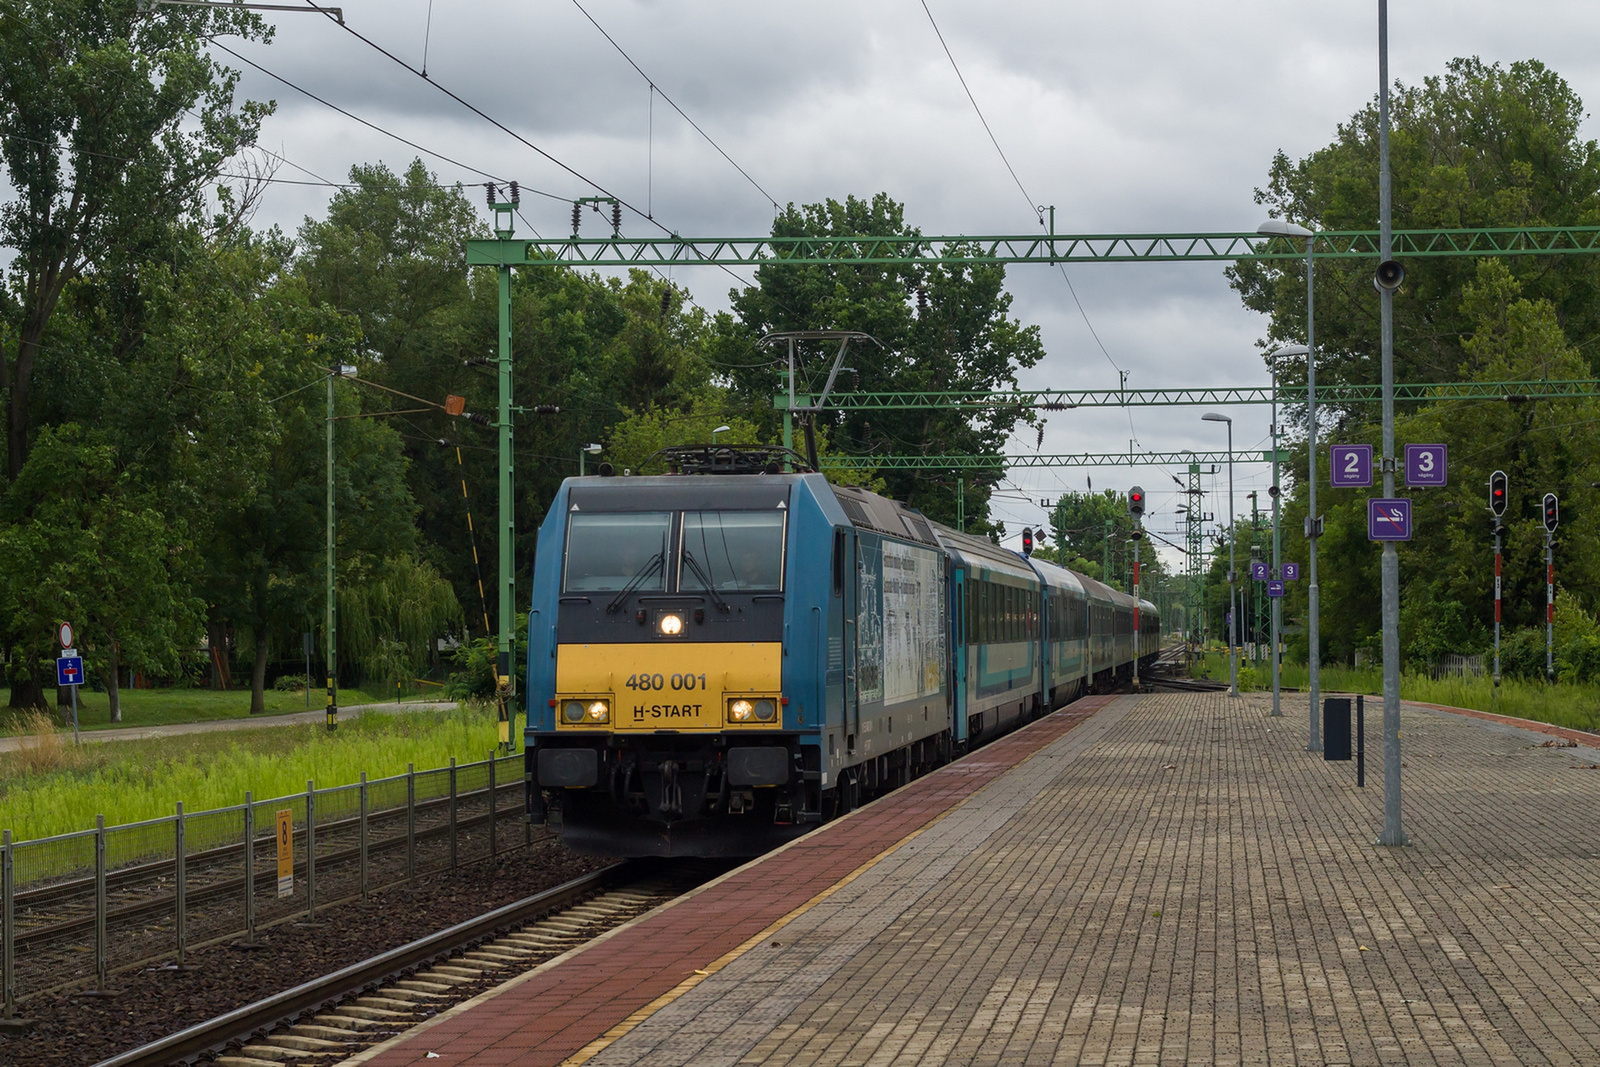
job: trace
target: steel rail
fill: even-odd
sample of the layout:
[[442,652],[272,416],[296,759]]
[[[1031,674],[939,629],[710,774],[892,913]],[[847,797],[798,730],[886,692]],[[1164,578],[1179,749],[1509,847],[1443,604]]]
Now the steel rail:
[[545,891],[234,1010],[100,1062],[96,1067],[161,1067],[225,1049],[228,1045],[408,972],[505,929],[570,906],[627,877],[636,867],[626,860]]

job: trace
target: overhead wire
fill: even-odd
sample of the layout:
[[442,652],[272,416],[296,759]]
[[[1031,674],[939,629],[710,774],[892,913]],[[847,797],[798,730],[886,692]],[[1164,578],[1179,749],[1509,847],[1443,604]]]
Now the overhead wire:
[[[316,0],[306,0],[309,9],[316,11],[361,42],[436,89],[575,178],[615,201],[618,206],[628,210],[671,237],[676,236],[673,230],[627,199],[622,197],[533,142],[445,86],[436,79],[425,74],[358,31],[346,22],[338,20],[329,10],[317,6]],[[743,285],[753,287],[754,283],[738,274],[725,265],[717,264],[719,269]],[[545,196],[564,201],[569,199],[539,190],[532,190]]]
[[[363,34],[348,23],[337,19],[331,11],[318,6],[314,0],[307,0],[308,8],[322,14],[326,19],[370,48],[442,93],[579,181],[615,201],[621,206],[652,223],[670,236],[672,230],[651,218],[638,207],[530,140],[438,81],[422,72]],[[568,198],[545,193],[555,199],[564,200]]]
[[[1027,202],[1030,211],[1042,229],[1045,225],[1043,210],[1025,187],[1005,153],[976,100],[926,0],[919,1],[968,99],[1012,179]],[[1097,345],[1106,359],[1121,376],[1126,374],[1109,352],[1093,326],[1063,264],[1056,263],[1079,312]],[[1131,431],[1137,439],[1131,412],[1127,412]]]
[[770,203],[776,212],[780,208],[777,200],[716,142],[694,119],[689,116],[627,52],[578,0],[572,0],[573,5],[600,33],[635,71],[646,81],[654,95],[659,95]]
[[[213,38],[209,43],[265,75],[316,102],[372,130],[425,154],[496,182],[505,183],[508,179],[420,144],[383,127],[328,100],[254,61]],[[522,183],[518,184],[522,190],[565,203],[568,198]]]

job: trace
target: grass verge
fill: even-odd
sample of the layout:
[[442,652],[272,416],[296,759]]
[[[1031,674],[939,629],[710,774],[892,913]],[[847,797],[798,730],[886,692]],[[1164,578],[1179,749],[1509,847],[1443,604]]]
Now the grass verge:
[[[121,691],[122,722],[110,723],[107,694],[79,688],[79,730],[98,730],[249,718],[250,691],[218,691],[198,689],[125,689]],[[286,692],[267,690],[264,696],[266,716],[323,710],[326,700],[321,691],[311,691],[308,710],[305,691]],[[353,706],[397,700],[393,690],[340,689],[340,706]],[[0,736],[29,732],[22,713],[4,710],[10,699],[10,690],[0,687]],[[56,723],[70,732],[72,722],[72,708],[68,705],[52,709]],[[406,699],[424,701],[440,697],[426,693],[419,696],[413,689]]]
[[[1402,700],[1486,711],[1581,730],[1600,731],[1600,686],[1574,683],[1547,684],[1504,678],[1497,694],[1490,677],[1449,677],[1436,679],[1424,674],[1404,673],[1399,681]],[[1324,694],[1358,693],[1381,698],[1383,677],[1381,666],[1356,669],[1339,666],[1324,666],[1319,673],[1319,685]],[[1240,689],[1253,691],[1271,690],[1270,664],[1240,662]],[[1284,663],[1280,669],[1280,685],[1304,690],[1310,685],[1307,665]],[[1226,653],[1209,653],[1205,667],[1208,677],[1226,680],[1229,674]]]
[[448,712],[367,713],[330,735],[321,725],[299,724],[261,729],[184,735],[106,745],[72,745],[70,734],[53,733],[36,738],[20,752],[0,754],[0,827],[9,828],[21,840],[92,828],[99,813],[111,825],[170,815],[180,800],[190,812],[242,803],[246,789],[260,800],[302,792],[310,779],[320,788],[355,783],[364,770],[371,779],[404,773],[409,762],[421,770],[447,765],[452,756],[463,762],[484,760],[493,751],[497,735],[494,711],[464,709]]

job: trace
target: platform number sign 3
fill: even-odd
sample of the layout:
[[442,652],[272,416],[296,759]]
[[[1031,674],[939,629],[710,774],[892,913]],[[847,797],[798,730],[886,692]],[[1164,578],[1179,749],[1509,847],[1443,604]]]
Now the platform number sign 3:
[[1447,483],[1447,446],[1443,444],[1410,444],[1405,447],[1405,474],[1407,486],[1415,488],[1426,487],[1444,487]]

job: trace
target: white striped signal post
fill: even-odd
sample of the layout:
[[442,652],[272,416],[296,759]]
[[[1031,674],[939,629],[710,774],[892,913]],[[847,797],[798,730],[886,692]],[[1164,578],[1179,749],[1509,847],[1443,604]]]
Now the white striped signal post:
[[1508,479],[1504,471],[1496,470],[1491,474],[1489,484],[1489,508],[1492,514],[1495,563],[1494,590],[1494,650],[1493,697],[1497,701],[1501,678],[1500,663],[1500,638],[1502,611],[1502,553],[1501,549],[1502,519],[1507,503]]
[[1559,506],[1556,494],[1547,492],[1543,499],[1543,519],[1546,532],[1547,594],[1547,661],[1546,670],[1547,682],[1552,683],[1556,680],[1553,664],[1553,535],[1559,523]]

